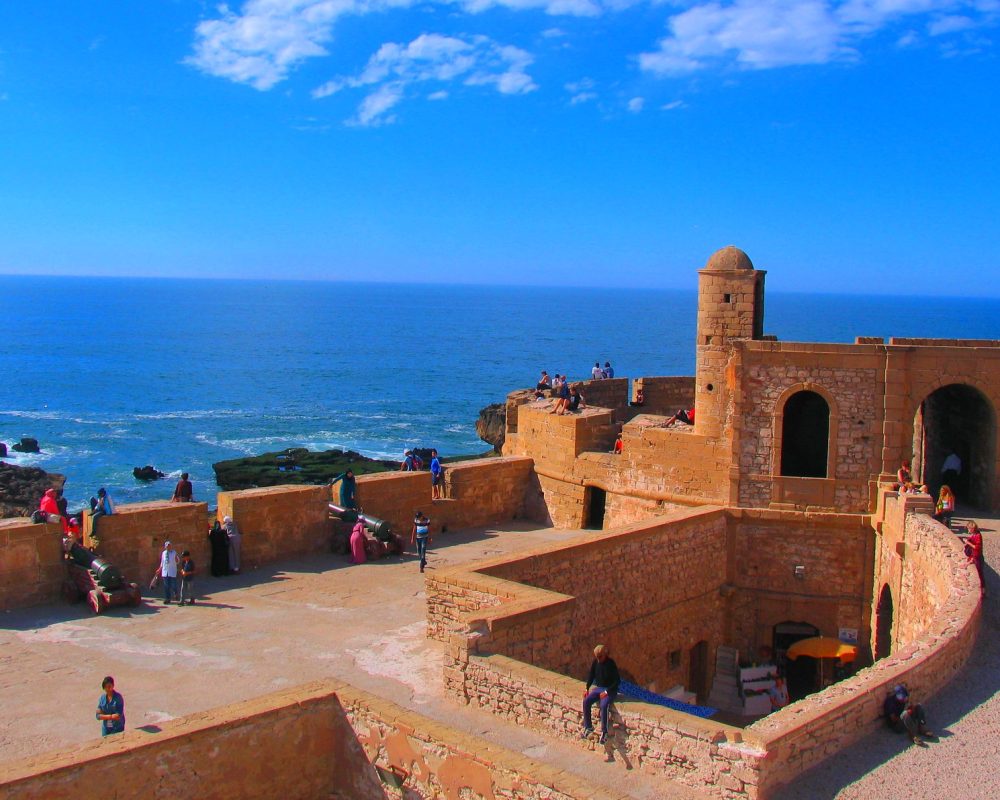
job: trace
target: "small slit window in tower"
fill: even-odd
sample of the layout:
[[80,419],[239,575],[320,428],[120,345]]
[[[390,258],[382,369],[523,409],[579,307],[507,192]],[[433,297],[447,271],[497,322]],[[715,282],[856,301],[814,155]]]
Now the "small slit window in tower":
[[679,649],[677,650],[670,651],[669,655],[669,659],[670,669],[679,669],[681,665],[681,652]]
[[731,303],[731,294],[727,293],[725,294],[724,295],[724,303],[729,304]]

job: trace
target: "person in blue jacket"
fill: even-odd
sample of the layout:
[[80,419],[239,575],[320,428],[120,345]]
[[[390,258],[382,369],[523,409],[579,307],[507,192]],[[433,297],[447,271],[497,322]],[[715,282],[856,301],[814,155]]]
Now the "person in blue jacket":
[[96,715],[96,719],[102,722],[102,736],[123,732],[125,728],[125,719],[124,700],[121,694],[116,691],[114,680],[110,675],[102,680],[102,687],[104,691],[99,700]]

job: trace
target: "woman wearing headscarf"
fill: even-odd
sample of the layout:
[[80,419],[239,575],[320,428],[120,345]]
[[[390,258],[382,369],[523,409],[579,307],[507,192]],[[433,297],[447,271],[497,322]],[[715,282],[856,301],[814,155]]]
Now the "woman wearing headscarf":
[[226,515],[223,519],[223,526],[226,532],[228,538],[229,550],[229,566],[232,572],[238,574],[240,570],[241,542],[241,535],[237,525],[231,516]]
[[215,577],[227,576],[229,572],[229,541],[227,533],[217,519],[213,525],[208,535],[211,548],[211,574]]
[[61,512],[58,501],[58,494],[57,490],[53,488],[49,488],[44,494],[40,502],[39,511],[44,514],[48,522],[57,522],[61,523],[64,535],[68,532],[68,520]]
[[353,527],[350,539],[350,544],[352,556],[352,563],[357,564],[362,564],[366,562],[365,543],[366,539],[364,522],[359,518]]

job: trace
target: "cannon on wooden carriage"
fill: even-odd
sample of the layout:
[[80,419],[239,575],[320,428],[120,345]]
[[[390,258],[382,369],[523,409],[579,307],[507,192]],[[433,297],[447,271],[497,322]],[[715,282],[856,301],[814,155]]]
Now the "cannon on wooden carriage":
[[366,531],[365,544],[366,556],[368,560],[378,560],[386,555],[403,553],[404,539],[392,531],[391,525],[388,521],[366,514],[361,510],[346,508],[330,502],[329,507],[331,518],[342,523],[335,531],[332,544],[333,553],[346,554],[350,551],[349,539],[353,525],[359,520],[363,522]]
[[72,538],[67,536],[63,542],[69,578],[64,583],[64,595],[69,602],[85,600],[94,612],[99,614],[111,607],[122,606],[138,606],[141,601],[141,592],[137,584],[127,582],[119,568],[83,547]]

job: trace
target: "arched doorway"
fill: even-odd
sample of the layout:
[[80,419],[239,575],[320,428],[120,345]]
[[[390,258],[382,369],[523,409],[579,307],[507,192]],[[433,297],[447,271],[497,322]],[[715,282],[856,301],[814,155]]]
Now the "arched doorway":
[[793,702],[817,690],[817,661],[811,657],[801,656],[794,660],[787,659],[784,654],[790,646],[799,640],[819,635],[819,629],[814,625],[804,622],[787,621],[775,625],[773,631],[773,647],[776,665],[785,673],[790,698]]
[[695,644],[689,651],[689,670],[687,686],[688,690],[695,693],[699,702],[704,702],[709,693],[708,678],[708,641],[702,640]]
[[991,508],[995,465],[996,415],[989,400],[978,390],[966,384],[948,384],[929,394],[919,406],[914,419],[913,472],[922,482],[927,483],[935,494],[940,489],[943,463],[952,451],[961,459],[962,469],[952,487],[960,502],[984,509]]
[[782,416],[781,462],[780,475],[785,476],[819,478],[827,478],[830,419],[830,410],[827,401],[818,393],[806,390],[794,393],[785,403]]
[[876,630],[874,652],[874,659],[878,660],[889,656],[892,651],[892,634],[894,611],[893,599],[890,587],[885,583],[880,593],[876,608]]

